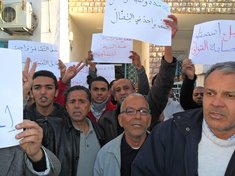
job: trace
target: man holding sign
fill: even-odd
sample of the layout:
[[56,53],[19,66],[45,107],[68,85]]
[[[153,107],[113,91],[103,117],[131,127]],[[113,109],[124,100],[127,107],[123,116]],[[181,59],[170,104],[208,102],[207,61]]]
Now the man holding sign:
[[49,151],[45,148],[41,146],[43,131],[35,122],[29,120],[25,120],[16,126],[16,130],[25,129],[24,131],[16,135],[16,139],[20,140],[20,147],[18,146],[3,148],[0,149],[0,165],[1,175],[8,176],[17,174],[18,175],[30,176],[33,175],[49,175],[53,176],[55,175],[59,175],[60,171],[60,163],[56,156]]
[[[0,49],[0,52],[3,59],[2,62],[2,68],[0,71],[0,82],[4,82],[1,88],[0,95],[0,141],[0,169],[1,175],[7,176],[16,175],[22,175],[26,176],[35,175],[58,175],[60,171],[60,163],[56,157],[52,153],[46,149],[41,145],[43,133],[41,128],[34,122],[27,120],[23,121],[22,77],[21,72],[22,72],[21,61],[21,52],[7,49]],[[23,84],[24,90],[28,90],[28,85],[30,85],[29,78],[28,80],[24,79]],[[8,71],[10,66],[14,72],[6,77],[5,75]],[[24,72],[24,78],[28,78],[31,73]],[[30,72],[34,70],[35,66]],[[19,145],[20,140],[20,147]],[[29,64],[29,58],[28,61]]]

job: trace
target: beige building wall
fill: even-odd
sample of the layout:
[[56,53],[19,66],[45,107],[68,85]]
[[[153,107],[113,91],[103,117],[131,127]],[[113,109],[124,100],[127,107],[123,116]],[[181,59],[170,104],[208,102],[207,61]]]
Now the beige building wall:
[[[10,36],[4,32],[0,32],[0,40],[5,41],[12,39],[18,39],[38,41],[50,43],[58,45],[60,53],[60,57],[64,62],[73,61],[77,61],[87,57],[87,51],[90,50],[91,44],[91,35],[86,35],[80,28],[74,20],[73,15],[86,16],[92,14],[99,19],[103,15],[105,8],[105,0],[67,0],[69,1],[61,0],[27,0],[32,3],[34,12],[38,15],[39,22],[38,26],[34,32],[33,36],[26,36],[18,35]],[[202,0],[198,1],[192,0],[165,0],[171,7],[171,11],[180,18],[179,24],[184,23],[187,30],[188,19],[193,20],[196,24],[200,18],[197,18],[197,15],[206,16],[205,21],[209,19],[216,19],[220,14],[219,18],[228,19],[234,19],[235,9],[235,0]],[[157,73],[160,65],[161,58],[164,53],[164,48],[149,44],[137,41],[134,41],[134,46],[133,50],[137,51],[140,55],[142,59],[142,63],[146,69],[150,79],[151,79],[153,75]],[[189,40],[178,40],[177,42],[173,41],[173,48],[175,55],[182,54],[188,55],[188,51],[191,43],[191,36],[188,36]],[[21,2],[21,0],[4,0],[4,2]],[[183,18],[186,16],[191,18]],[[183,35],[179,33],[176,35]]]
[[[196,25],[199,19],[194,15],[199,15],[203,16],[207,15],[210,18],[204,18],[205,21],[212,19],[217,19],[217,14],[221,15],[223,14],[230,15],[230,19],[234,19],[235,9],[235,0],[209,0],[211,1],[205,0],[196,1],[194,0],[165,0],[171,7],[171,11],[178,16],[184,20],[178,22],[180,23],[185,23],[187,29],[187,21],[182,18],[186,15],[191,15],[190,20],[194,20]],[[159,71],[160,62],[161,58],[164,53],[163,47],[154,46],[154,45],[144,43],[140,44],[139,42],[134,42],[134,50],[137,50],[140,54],[142,59],[142,63],[146,69],[150,79]],[[89,14],[93,13],[97,14],[104,13],[105,7],[105,0],[69,0],[69,13],[76,14]],[[190,47],[191,41],[190,35],[188,40],[178,40],[177,42],[173,41],[173,48],[175,55],[179,54],[187,56]],[[199,76],[198,80],[200,80],[198,84],[202,84],[203,80]]]
[[79,26],[76,26],[76,25],[71,17],[69,19],[69,30],[71,34],[72,32],[73,38],[70,42],[70,61],[77,61],[82,59],[85,55],[86,45],[86,40],[87,42],[85,35],[79,30]]

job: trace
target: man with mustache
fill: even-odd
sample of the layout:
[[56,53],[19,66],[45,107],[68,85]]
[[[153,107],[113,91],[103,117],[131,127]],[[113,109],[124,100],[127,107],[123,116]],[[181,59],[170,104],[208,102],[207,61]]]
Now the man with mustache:
[[174,118],[161,124],[154,129],[137,155],[132,166],[132,172],[133,176],[168,176],[172,175],[177,176],[187,176],[192,175],[209,176],[207,175],[219,176],[223,175],[228,176],[235,176],[235,169],[234,165],[235,161],[235,107],[235,64],[234,60],[229,62],[217,63],[210,68],[205,77],[203,103],[202,108],[189,110],[185,112],[181,112],[174,115]]
[[94,162],[98,151],[104,143],[104,136],[102,131],[97,124],[87,118],[87,115],[90,110],[91,102],[91,95],[90,91],[86,88],[82,86],[74,86],[65,91],[65,105],[67,112],[67,116],[64,118],[49,118],[47,121],[48,126],[52,133],[47,133],[43,136],[49,140],[49,149],[55,153],[61,163],[61,169],[60,176],[78,176],[76,175],[92,176],[93,172]]
[[149,107],[148,103],[143,95],[136,93],[134,93],[125,98],[121,106],[120,113],[118,117],[118,121],[120,125],[124,129],[124,133],[112,140],[101,148],[97,155],[94,168],[94,176],[109,176],[107,175],[124,176],[131,175],[131,164],[137,153],[144,142],[148,134],[147,128],[149,128],[151,121],[151,116]]
[[[90,91],[86,88],[82,86],[73,86],[66,91],[65,94],[66,109],[69,116],[65,119],[66,123],[63,124],[62,129],[55,129],[60,133],[61,137],[57,137],[62,141],[58,144],[59,150],[59,157],[62,165],[61,176],[68,175],[74,176],[78,175],[85,176],[93,176],[93,171],[94,163],[97,153],[103,144],[104,140],[103,135],[103,131],[98,127],[97,123],[90,120],[87,115],[90,110],[91,106],[91,95]],[[63,165],[70,169],[63,170]],[[69,164],[71,166],[65,166]]]

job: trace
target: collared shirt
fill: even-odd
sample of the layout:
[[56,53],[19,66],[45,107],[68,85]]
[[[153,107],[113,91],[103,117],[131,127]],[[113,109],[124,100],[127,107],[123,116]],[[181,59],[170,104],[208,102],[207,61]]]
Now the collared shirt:
[[77,172],[77,176],[93,176],[93,172],[94,164],[96,157],[97,154],[100,148],[100,144],[97,138],[96,134],[92,125],[89,119],[87,117],[87,122],[89,126],[89,130],[88,130],[87,134],[85,134],[79,129],[81,133],[80,134],[80,144],[79,159]]

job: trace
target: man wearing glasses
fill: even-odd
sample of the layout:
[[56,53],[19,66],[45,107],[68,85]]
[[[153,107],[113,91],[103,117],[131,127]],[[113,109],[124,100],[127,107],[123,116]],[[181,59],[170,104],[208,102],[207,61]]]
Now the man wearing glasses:
[[94,176],[104,176],[108,175],[117,176],[131,175],[131,164],[143,143],[148,135],[147,129],[149,128],[151,121],[151,117],[148,103],[142,94],[134,93],[125,98],[121,106],[121,111],[118,117],[118,121],[121,127],[123,127],[124,131],[121,135],[112,140],[103,147],[100,150],[97,155],[94,168]]

